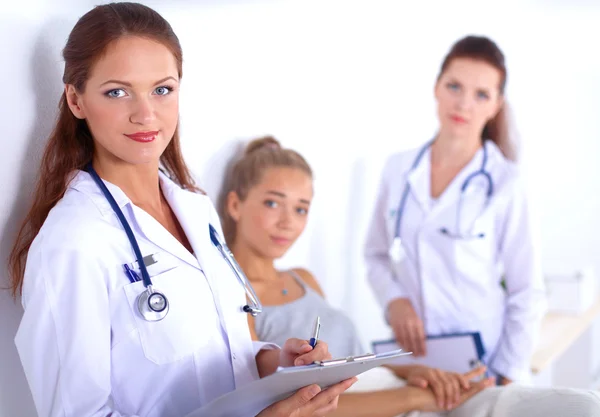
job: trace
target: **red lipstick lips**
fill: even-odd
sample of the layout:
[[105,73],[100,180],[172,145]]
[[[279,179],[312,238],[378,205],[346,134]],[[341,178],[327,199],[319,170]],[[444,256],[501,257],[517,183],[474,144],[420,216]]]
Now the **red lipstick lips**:
[[459,116],[454,115],[450,117],[455,123],[459,123],[462,124],[466,123],[466,119],[463,118]]
[[137,142],[146,143],[153,141],[156,137],[158,133],[158,131],[149,131],[147,132],[139,132],[132,134],[125,134],[127,137]]

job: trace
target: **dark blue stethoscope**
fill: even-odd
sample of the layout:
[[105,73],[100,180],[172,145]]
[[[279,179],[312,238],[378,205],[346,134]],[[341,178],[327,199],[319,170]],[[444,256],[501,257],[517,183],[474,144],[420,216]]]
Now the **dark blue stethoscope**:
[[[493,181],[490,173],[486,170],[486,166],[488,158],[488,152],[484,142],[483,147],[483,155],[481,167],[466,178],[461,186],[459,203],[457,208],[456,215],[455,232],[451,232],[448,228],[442,227],[439,232],[451,238],[464,240],[469,239],[479,239],[485,237],[484,233],[469,234],[465,234],[460,231],[460,223],[463,200],[464,193],[472,180],[479,176],[483,176],[487,182],[486,201],[489,201],[493,193]],[[393,244],[390,253],[396,261],[402,260],[403,253],[401,234],[402,219],[410,189],[410,184],[407,180],[396,214],[395,230]],[[433,144],[433,140],[425,145],[418,153],[413,163],[409,172],[415,171],[427,149]]]
[[[136,256],[137,263],[140,269],[145,290],[137,298],[138,311],[146,321],[160,321],[166,316],[169,310],[169,302],[165,294],[154,288],[137,241],[129,224],[114,198],[90,163],[84,168],[92,177],[108,201],[121,223]],[[250,283],[224,241],[221,240],[215,228],[209,224],[209,232],[211,241],[227,262],[240,283],[244,288],[249,303],[243,306],[242,310],[250,315],[255,316],[262,312],[262,306]],[[134,281],[141,280],[133,270],[126,269],[126,275],[135,277]]]

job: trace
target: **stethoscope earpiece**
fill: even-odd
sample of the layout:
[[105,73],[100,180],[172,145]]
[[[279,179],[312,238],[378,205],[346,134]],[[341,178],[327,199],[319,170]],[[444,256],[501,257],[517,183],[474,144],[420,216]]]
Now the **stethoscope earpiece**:
[[244,312],[249,314],[253,317],[255,317],[262,311],[260,310],[252,307],[248,305],[244,305],[242,309]]

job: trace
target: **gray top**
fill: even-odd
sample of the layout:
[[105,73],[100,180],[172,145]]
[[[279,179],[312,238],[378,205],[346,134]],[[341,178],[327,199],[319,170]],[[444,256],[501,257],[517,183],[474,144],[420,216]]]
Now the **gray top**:
[[255,328],[258,338],[262,341],[276,343],[281,347],[288,338],[299,338],[308,340],[313,336],[315,320],[319,315],[321,324],[319,339],[325,341],[328,345],[329,351],[334,358],[344,357],[366,353],[361,345],[353,323],[343,312],[330,306],[327,301],[311,288],[305,284],[299,276],[293,271],[288,271],[304,290],[303,296],[286,304],[273,306],[263,306],[263,311],[255,317]]

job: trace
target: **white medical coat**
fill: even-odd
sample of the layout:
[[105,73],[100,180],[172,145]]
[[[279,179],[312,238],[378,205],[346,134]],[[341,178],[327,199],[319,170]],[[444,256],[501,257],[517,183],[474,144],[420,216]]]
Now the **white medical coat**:
[[157,263],[148,267],[154,287],[167,295],[171,310],[161,322],[146,322],[138,312],[136,298],[144,289],[143,282],[130,283],[124,272],[123,264],[135,262],[135,255],[120,222],[101,191],[88,173],[77,171],[64,196],[52,210],[32,245],[28,255],[22,300],[25,311],[15,341],[38,413],[43,417],[141,416],[145,417],[184,416],[220,395],[258,378],[255,355],[264,344],[252,342],[247,323],[247,315],[240,310],[246,301],[244,290],[209,238],[209,222],[222,234],[219,219],[208,197],[186,191],[161,174],[160,180],[163,193],[182,226],[194,251],[194,256],[151,216],[137,206],[115,185],[105,182],[128,221],[138,241],[143,256],[156,254]]
[[[516,381],[529,382],[530,360],[546,304],[543,280],[531,211],[515,165],[506,159],[492,141],[485,141],[488,157],[486,168],[493,180],[493,195],[486,206],[487,183],[481,175],[472,180],[464,193],[460,225],[460,232],[473,234],[484,233],[484,238],[456,240],[439,231],[446,227],[452,234],[457,232],[456,217],[461,187],[466,178],[482,166],[483,150],[479,151],[435,202],[430,196],[430,149],[426,150],[417,168],[410,171],[420,148],[390,156],[384,168],[378,196],[365,247],[368,279],[378,300],[385,309],[393,299],[408,298],[424,323],[426,335],[438,335],[472,331],[480,331],[486,353],[484,359],[492,371]],[[401,237],[406,256],[402,262],[393,262],[388,253],[394,239],[399,203],[407,181],[411,185],[401,222]],[[503,276],[506,283],[506,291],[499,285]]]

